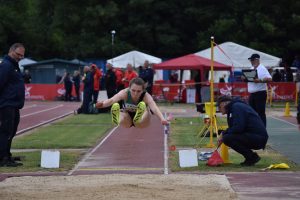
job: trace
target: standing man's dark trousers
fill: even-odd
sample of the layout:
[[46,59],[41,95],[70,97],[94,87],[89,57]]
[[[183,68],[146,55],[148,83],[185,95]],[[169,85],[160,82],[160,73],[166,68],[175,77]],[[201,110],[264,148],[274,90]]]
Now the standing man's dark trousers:
[[249,104],[258,114],[262,120],[266,128],[266,116],[265,112],[267,96],[267,92],[265,91],[258,91],[260,92],[251,93],[249,97]]
[[98,97],[99,93],[99,90],[93,90],[93,96],[92,94],[93,98],[93,103],[96,104],[97,102]]
[[13,139],[16,134],[18,125],[20,121],[20,116],[19,109],[10,107],[6,107],[4,108],[0,108],[0,160],[6,159],[10,159],[12,155],[10,151],[12,142]]
[[82,111],[83,113],[88,114],[89,114],[89,105],[92,101],[92,95],[93,91],[89,90],[84,90],[83,95]]
[[248,160],[252,158],[255,153],[251,150],[253,149],[255,150],[264,149],[268,139],[268,137],[266,137],[258,135],[251,133],[242,133],[238,134],[227,134],[223,135],[222,139],[225,145],[232,148],[232,149],[241,154]]

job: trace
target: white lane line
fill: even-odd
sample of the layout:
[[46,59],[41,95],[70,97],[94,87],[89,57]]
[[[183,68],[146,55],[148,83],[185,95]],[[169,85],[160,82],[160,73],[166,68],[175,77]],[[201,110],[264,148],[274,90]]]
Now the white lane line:
[[165,134],[164,132],[164,174],[167,175],[168,173],[168,144],[167,142],[168,138],[168,134]]
[[38,127],[51,122],[64,117],[73,113],[74,113],[72,110],[71,112],[64,114],[54,118],[48,120],[35,125],[30,127],[24,128],[26,129],[19,130],[16,134],[24,133],[25,132]]
[[33,115],[44,112],[55,109],[61,107],[63,107],[62,103],[61,105],[56,106],[48,109],[42,110],[32,113],[24,115],[21,116],[21,118],[27,117]]
[[[163,130],[164,138],[164,174],[167,175],[169,171],[168,168],[168,154],[169,156],[168,147],[168,139],[169,129],[169,125],[165,125]],[[166,113],[164,113],[165,119],[167,119],[167,117],[168,117]]]
[[22,110],[30,108],[38,106],[36,105],[38,104],[34,104],[32,105],[23,107]]
[[279,118],[272,116],[271,117],[271,118],[284,122],[293,126],[297,127],[299,126],[292,123]]
[[85,155],[83,159],[66,175],[72,175],[77,169],[78,171],[79,166],[87,160],[87,157],[88,159],[91,155],[93,153],[109,138],[114,132],[118,127],[114,127],[116,128],[113,128],[105,138],[91,151]]

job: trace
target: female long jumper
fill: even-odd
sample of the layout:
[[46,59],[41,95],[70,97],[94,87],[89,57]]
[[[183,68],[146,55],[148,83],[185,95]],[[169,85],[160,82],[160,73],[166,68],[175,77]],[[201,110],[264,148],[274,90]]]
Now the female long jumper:
[[122,127],[129,128],[133,126],[137,128],[144,128],[150,125],[150,119],[151,110],[160,120],[162,125],[166,125],[169,123],[164,117],[152,97],[149,93],[145,92],[145,82],[140,78],[135,78],[130,81],[129,87],[122,90],[111,98],[103,101],[97,102],[96,107],[99,108],[108,107],[112,105],[111,111],[113,124],[117,125],[121,125]]

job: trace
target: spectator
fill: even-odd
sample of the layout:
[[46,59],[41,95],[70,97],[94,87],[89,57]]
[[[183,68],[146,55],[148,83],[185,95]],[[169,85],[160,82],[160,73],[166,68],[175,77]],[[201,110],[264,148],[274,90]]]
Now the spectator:
[[101,72],[95,64],[91,64],[90,68],[91,70],[91,72],[93,76],[93,103],[96,104],[97,102],[99,92],[100,88],[100,80],[102,76],[102,73]]
[[32,80],[31,75],[29,72],[30,71],[26,69],[24,72],[23,77],[25,85],[26,84],[32,83],[31,82],[31,78]]
[[149,94],[152,95],[152,90],[154,74],[154,70],[151,67],[148,60],[147,59],[144,63],[143,67],[142,76],[141,78],[146,82],[146,89]]
[[80,72],[76,70],[75,69],[73,76],[73,80],[72,78],[74,86],[76,95],[76,101],[80,101],[80,85],[81,79]]
[[114,69],[116,80],[116,84],[117,92],[122,91],[120,90],[124,89],[124,85],[122,79],[123,81],[124,75],[124,74],[122,70],[117,68]]
[[281,82],[282,78],[281,74],[279,70],[280,69],[276,69],[273,75],[272,80],[274,82]]
[[296,55],[294,61],[292,63],[291,67],[296,67],[298,72],[299,70],[300,72],[300,55]]
[[225,82],[226,75],[223,75],[223,76],[219,78],[219,83],[225,83],[226,81]]
[[201,102],[201,76],[200,71],[197,70],[195,75],[194,77],[196,92],[196,97],[198,97],[198,101],[196,102]]
[[83,113],[87,114],[91,113],[89,111],[89,106],[92,101],[93,89],[94,84],[93,83],[93,76],[91,70],[89,66],[85,66],[84,69],[84,77],[81,79],[83,79],[84,87],[83,96],[82,111]]
[[223,143],[237,152],[244,156],[245,161],[240,164],[243,166],[251,166],[256,164],[261,158],[254,152],[251,150],[254,149],[255,150],[264,149],[268,140],[268,134],[264,124],[260,117],[248,104],[239,100],[233,99],[229,96],[220,96],[217,102],[219,109],[223,115],[227,114],[227,118],[228,128],[221,135],[218,141]]
[[110,63],[107,63],[106,66],[107,71],[105,77],[105,85],[107,93],[108,98],[109,98],[113,97],[116,93],[116,88],[117,90],[116,83],[116,76],[114,72],[113,67]]
[[70,74],[69,72],[65,72],[64,80],[63,83],[64,81],[65,93],[65,101],[71,101],[72,95],[72,86],[73,84],[71,79]]
[[174,71],[172,71],[169,77],[170,84],[171,83],[177,83],[178,81],[178,74]]
[[16,167],[22,165],[22,163],[15,162],[21,158],[17,157],[12,157],[11,148],[12,141],[17,131],[20,119],[20,109],[22,109],[24,105],[25,99],[25,87],[21,72],[18,63],[24,57],[25,51],[25,47],[20,43],[14,43],[10,48],[8,54],[3,59],[0,65],[0,167]]
[[[265,126],[266,126],[266,116],[265,112],[267,96],[267,83],[272,81],[272,78],[268,71],[265,67],[264,65],[260,64],[260,58],[259,54],[252,54],[248,59],[251,63],[252,67],[253,66],[257,73],[257,78],[254,78],[253,82],[248,82],[248,92],[250,93],[249,100],[249,104],[258,114],[261,118]],[[244,80],[246,80],[244,76],[240,77]]]
[[127,66],[127,71],[126,69],[125,74],[123,80],[122,79],[125,88],[128,88],[129,86],[129,82],[133,79],[137,77],[137,75],[135,71],[133,69],[132,65],[128,63]]
[[291,69],[287,64],[288,63],[284,63],[284,69],[282,75],[282,82],[293,82],[293,73]]

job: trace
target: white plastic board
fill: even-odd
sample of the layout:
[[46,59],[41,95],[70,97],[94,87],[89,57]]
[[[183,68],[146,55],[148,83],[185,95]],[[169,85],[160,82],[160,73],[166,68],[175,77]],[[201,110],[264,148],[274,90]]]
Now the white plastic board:
[[42,150],[41,157],[41,167],[46,168],[59,168],[60,156],[60,152],[56,150]]
[[179,150],[179,163],[180,167],[193,167],[198,166],[197,152],[196,149],[191,149],[193,150]]

